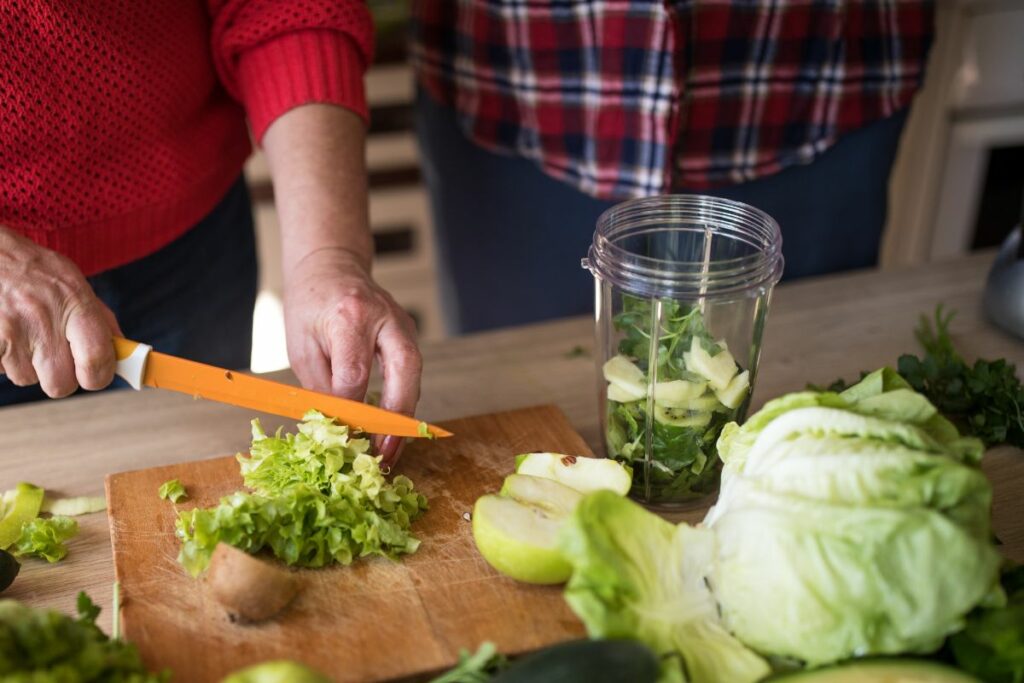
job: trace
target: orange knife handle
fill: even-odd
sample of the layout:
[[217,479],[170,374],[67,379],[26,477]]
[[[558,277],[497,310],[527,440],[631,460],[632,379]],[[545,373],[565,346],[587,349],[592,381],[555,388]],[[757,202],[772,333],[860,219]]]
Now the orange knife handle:
[[114,336],[113,341],[117,361],[114,373],[123,379],[136,390],[141,390],[149,354],[152,350],[151,346],[134,341]]

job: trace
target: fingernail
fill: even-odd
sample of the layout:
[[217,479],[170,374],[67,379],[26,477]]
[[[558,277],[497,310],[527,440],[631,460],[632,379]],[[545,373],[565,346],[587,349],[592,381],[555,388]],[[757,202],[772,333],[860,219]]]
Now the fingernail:
[[397,460],[397,452],[402,443],[402,437],[392,435],[388,435],[381,441],[380,451],[383,456],[384,462],[389,466],[394,464]]

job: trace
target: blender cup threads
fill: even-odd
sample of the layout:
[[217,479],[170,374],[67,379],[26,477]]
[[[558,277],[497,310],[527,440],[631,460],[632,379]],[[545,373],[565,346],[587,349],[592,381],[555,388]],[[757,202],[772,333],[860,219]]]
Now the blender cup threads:
[[673,195],[629,200],[610,209],[600,216],[589,253],[583,264],[595,276],[595,309],[598,388],[606,455],[634,468],[631,496],[649,505],[677,506],[713,493],[717,487],[721,465],[715,446],[725,424],[743,419],[755,379],[763,327],[772,290],[782,274],[781,234],[777,222],[760,210],[738,202],[700,195]]

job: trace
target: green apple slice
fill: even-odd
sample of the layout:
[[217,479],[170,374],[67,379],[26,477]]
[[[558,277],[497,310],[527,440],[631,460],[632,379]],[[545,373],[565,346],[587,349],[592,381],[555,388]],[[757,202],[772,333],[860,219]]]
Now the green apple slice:
[[708,382],[694,382],[681,379],[655,383],[653,387],[653,395],[656,403],[676,407],[680,407],[704,394]]
[[749,371],[745,370],[738,374],[733,378],[725,389],[715,392],[717,398],[726,407],[730,409],[738,408],[743,402],[747,396],[750,387],[749,380]]
[[620,403],[628,403],[639,400],[631,391],[624,389],[618,385],[610,382],[607,387],[607,398],[608,400]]
[[522,475],[529,475],[555,481],[584,494],[600,490],[610,490],[621,495],[628,494],[631,484],[631,472],[618,461],[605,458],[586,457],[546,452],[539,452],[520,455],[516,457],[516,473]]
[[474,540],[480,553],[489,564],[502,574],[523,582],[539,584],[553,584],[565,582],[571,574],[571,566],[562,556],[558,549],[558,533],[564,521],[572,512],[582,498],[582,494],[555,481],[527,475],[513,474],[506,478],[501,495],[486,495],[478,499],[475,505],[472,519]]
[[631,396],[633,401],[646,397],[646,381],[643,371],[625,356],[621,355],[616,355],[603,364],[603,375],[606,381],[619,388],[621,395]]
[[714,357],[704,350],[698,338],[693,337],[690,350],[684,354],[684,359],[687,369],[707,379],[714,390],[719,391],[726,389],[733,377],[737,372],[738,368],[732,355],[725,347]]

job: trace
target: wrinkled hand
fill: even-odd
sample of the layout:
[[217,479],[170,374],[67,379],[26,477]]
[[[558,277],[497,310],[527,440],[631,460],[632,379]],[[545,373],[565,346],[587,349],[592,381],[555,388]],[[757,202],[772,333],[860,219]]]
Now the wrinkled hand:
[[[422,361],[415,339],[415,328],[412,320],[387,292],[378,286],[356,256],[343,249],[319,249],[298,261],[286,281],[284,302],[288,352],[294,372],[305,387],[355,400],[364,400],[375,354],[383,373],[382,408],[412,416],[419,398]],[[397,460],[401,437],[389,436],[376,442],[386,466]]]
[[58,398],[72,394],[79,386],[89,390],[101,389],[112,381],[116,361],[111,337],[121,332],[112,312],[97,298],[83,275],[73,263],[64,257],[4,228],[0,228],[0,370],[17,386],[28,386],[38,383],[48,396]]

